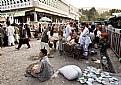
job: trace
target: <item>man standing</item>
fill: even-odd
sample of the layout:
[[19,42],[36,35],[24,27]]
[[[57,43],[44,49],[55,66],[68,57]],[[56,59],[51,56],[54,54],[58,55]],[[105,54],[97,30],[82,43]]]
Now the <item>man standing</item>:
[[65,37],[67,42],[68,41],[70,40],[68,39],[71,33],[72,28],[73,26],[73,22],[71,22],[67,25],[66,30],[66,37]]
[[23,44],[27,44],[28,48],[30,48],[30,46],[28,36],[29,35],[26,35],[30,33],[27,33],[27,30],[26,27],[25,29],[23,23],[21,23],[19,29],[20,33],[19,31],[20,35],[20,38],[18,48],[15,48],[19,50],[22,45]]
[[4,33],[1,23],[0,25],[0,46],[2,49],[3,43]]
[[88,54],[88,47],[91,42],[92,44],[89,34],[89,30],[86,26],[86,23],[81,23],[82,32],[81,33],[80,38],[79,42],[80,40],[80,45],[83,46],[83,52],[84,50],[83,54],[84,58],[88,59],[87,58]]
[[40,40],[42,32],[41,24],[39,24],[38,36],[37,40]]
[[6,30],[8,38],[8,44],[9,46],[13,46],[14,44],[14,30],[15,32],[14,27],[10,26],[10,22],[8,22],[8,26]]
[[30,29],[28,24],[25,24],[25,28],[27,32],[27,37],[30,42],[31,34]]
[[49,58],[50,54],[50,49],[48,44],[49,36],[48,35],[49,27],[45,27],[44,30],[43,34],[42,35],[41,42],[40,46],[41,44],[40,49],[44,49],[45,48],[46,49],[48,53],[47,53]]

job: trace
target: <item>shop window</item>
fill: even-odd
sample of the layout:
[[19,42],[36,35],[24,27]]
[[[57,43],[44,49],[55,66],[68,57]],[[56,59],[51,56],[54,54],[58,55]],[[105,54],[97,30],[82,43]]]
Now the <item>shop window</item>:
[[13,0],[13,4],[15,4],[17,3]]
[[44,0],[40,0],[42,1],[43,4],[44,2]]
[[50,0],[48,0],[48,4],[50,7]]
[[16,2],[19,3],[19,1]]
[[7,1],[5,1],[5,5],[9,5],[9,2]]
[[45,5],[46,4],[45,0],[44,1]]
[[2,0],[2,6],[4,6],[4,2]]
[[21,3],[24,1],[20,0]]

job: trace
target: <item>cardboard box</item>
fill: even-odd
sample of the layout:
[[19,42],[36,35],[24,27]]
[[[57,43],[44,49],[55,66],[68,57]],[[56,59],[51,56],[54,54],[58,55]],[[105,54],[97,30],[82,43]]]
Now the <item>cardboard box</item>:
[[90,64],[90,65],[97,68],[101,68],[101,61],[99,60],[92,61],[91,59]]

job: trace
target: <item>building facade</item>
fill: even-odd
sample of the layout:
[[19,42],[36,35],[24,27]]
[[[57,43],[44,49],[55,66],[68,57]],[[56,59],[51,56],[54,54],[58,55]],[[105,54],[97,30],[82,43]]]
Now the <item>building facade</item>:
[[71,19],[74,20],[79,20],[79,18],[78,9],[72,6],[66,2],[64,1],[66,0],[0,0],[0,5],[1,15],[7,17],[5,18],[9,17],[12,23],[13,21],[17,23],[24,22],[24,23],[31,22],[31,21],[38,22],[41,18],[42,17],[47,17],[51,19],[53,23],[54,22],[58,22],[63,23]]

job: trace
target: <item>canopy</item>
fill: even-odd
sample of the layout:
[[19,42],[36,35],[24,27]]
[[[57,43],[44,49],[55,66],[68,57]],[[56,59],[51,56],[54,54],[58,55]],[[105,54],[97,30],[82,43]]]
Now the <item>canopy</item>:
[[40,22],[51,22],[52,20],[46,17],[42,17],[40,20]]

